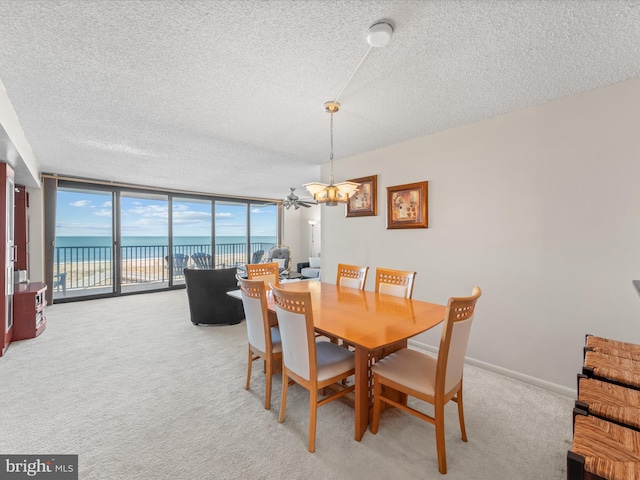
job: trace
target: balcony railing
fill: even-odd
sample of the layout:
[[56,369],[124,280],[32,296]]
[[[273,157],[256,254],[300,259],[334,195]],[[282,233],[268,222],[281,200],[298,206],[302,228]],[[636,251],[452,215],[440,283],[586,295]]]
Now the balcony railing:
[[[113,285],[112,247],[92,247],[74,246],[72,247],[56,247],[55,251],[54,268],[55,282],[63,291],[110,287]],[[168,245],[153,245],[149,246],[120,246],[121,260],[120,267],[121,285],[130,285],[146,283],[159,283],[168,282],[171,272],[169,268]],[[247,263],[246,243],[235,243],[233,244],[217,244],[213,264],[214,268],[238,267]],[[197,268],[191,257],[196,253],[203,253],[211,255],[211,245],[193,244],[173,246],[173,256],[180,254],[187,256],[186,266]],[[275,244],[271,243],[251,243],[250,248],[251,254],[259,250],[267,252]],[[184,278],[181,268],[174,268],[174,280]]]

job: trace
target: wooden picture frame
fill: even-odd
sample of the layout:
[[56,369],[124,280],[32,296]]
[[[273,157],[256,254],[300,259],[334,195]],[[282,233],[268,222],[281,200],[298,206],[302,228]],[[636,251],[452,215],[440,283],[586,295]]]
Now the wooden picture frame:
[[428,228],[428,181],[420,182],[402,185],[387,187],[387,229]]
[[377,174],[370,176],[348,180],[360,184],[355,193],[349,199],[346,205],[346,217],[377,216]]

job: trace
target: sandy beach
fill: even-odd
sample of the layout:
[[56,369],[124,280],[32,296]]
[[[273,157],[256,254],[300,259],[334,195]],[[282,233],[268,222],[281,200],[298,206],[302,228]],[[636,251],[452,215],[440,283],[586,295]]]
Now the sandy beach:
[[[98,287],[106,287],[112,285],[112,262],[108,260],[96,261],[70,262],[60,264],[57,271],[54,265],[54,273],[65,274],[65,289],[84,289]],[[122,284],[133,284],[168,281],[170,274],[165,258],[140,258],[142,259],[126,260],[121,262],[121,272]],[[221,269],[223,265],[233,266],[244,263],[244,255],[225,255],[216,257],[216,266]],[[190,258],[187,266],[194,269],[196,266]],[[176,271],[176,278],[184,276],[180,271]]]

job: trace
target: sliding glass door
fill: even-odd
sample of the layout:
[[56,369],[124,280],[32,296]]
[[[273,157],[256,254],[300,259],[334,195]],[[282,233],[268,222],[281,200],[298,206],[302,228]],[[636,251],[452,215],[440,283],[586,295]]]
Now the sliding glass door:
[[[212,200],[174,197],[172,203],[172,246],[174,254],[174,268],[173,285],[184,283],[184,276],[180,268],[186,266],[195,268],[208,269],[214,268],[214,258],[212,252]],[[174,270],[177,264],[178,270]]]
[[53,254],[53,293],[56,301],[107,296],[180,287],[184,285],[184,267],[203,269],[241,267],[251,261],[264,261],[271,247],[278,242],[279,208],[273,204],[259,204],[248,200],[230,199],[201,195],[176,194],[106,185],[97,185],[67,181],[59,181],[57,192],[55,248]]
[[225,268],[241,266],[248,263],[247,257],[248,247],[247,229],[248,221],[248,204],[243,202],[223,201],[217,200],[215,203],[215,229],[216,251],[216,262],[217,268]]
[[262,204],[250,204],[250,211],[250,261],[254,263],[259,263],[267,258],[267,255],[270,248],[277,243],[278,215],[278,209],[276,205],[270,204],[266,205]]
[[119,196],[120,228],[119,236],[121,240],[120,257],[120,285],[123,293],[134,291],[152,290],[168,287],[172,272],[177,271],[179,267],[169,256],[169,232],[168,205],[169,201],[167,195],[144,192],[121,192]]
[[56,231],[55,242],[53,290],[54,299],[62,299],[72,297],[89,296],[114,292],[113,235],[112,208],[113,196],[111,192],[87,189],[76,189],[58,188],[56,207]]

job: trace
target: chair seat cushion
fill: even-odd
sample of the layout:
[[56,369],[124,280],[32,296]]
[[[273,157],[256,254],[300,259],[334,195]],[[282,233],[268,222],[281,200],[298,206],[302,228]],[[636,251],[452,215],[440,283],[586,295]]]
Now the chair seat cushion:
[[355,356],[353,352],[336,344],[325,341],[320,341],[316,343],[317,366],[317,375],[318,383],[355,368]]
[[382,359],[372,366],[373,373],[377,374],[421,393],[428,395],[434,395],[435,391],[435,385],[437,358],[420,352],[415,350],[404,348],[390,354]]
[[302,268],[300,274],[304,277],[311,278],[315,278],[319,277],[321,269],[319,268],[312,268],[308,267],[306,268]]

